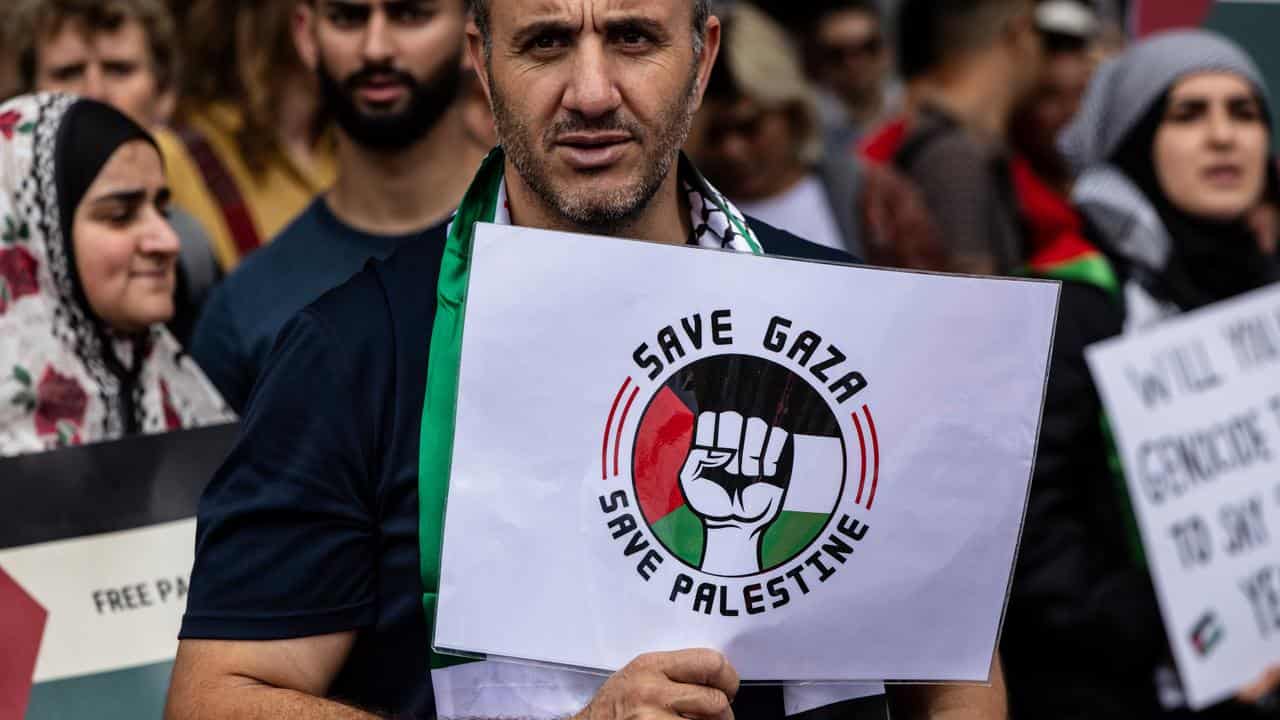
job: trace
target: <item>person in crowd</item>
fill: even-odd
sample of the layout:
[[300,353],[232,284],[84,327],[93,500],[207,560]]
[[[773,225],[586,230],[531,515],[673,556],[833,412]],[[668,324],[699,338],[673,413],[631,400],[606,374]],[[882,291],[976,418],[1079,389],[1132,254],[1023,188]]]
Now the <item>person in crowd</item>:
[[19,0],[14,9],[13,32],[22,80],[27,91],[67,92],[112,104],[147,129],[166,124],[172,115],[179,67],[176,32],[165,5],[159,0]]
[[1026,250],[1008,164],[1009,154],[1004,140],[1012,113],[1038,80],[1042,56],[1042,42],[1034,23],[1034,0],[960,0],[944,3],[933,0],[902,0],[898,16],[900,66],[904,80],[918,84],[918,108],[902,132],[903,140],[894,155],[894,162],[921,191],[938,227],[944,228],[949,269],[964,272],[1005,274],[1019,267]]
[[1015,112],[1010,129],[1010,139],[1015,153],[1037,177],[1066,197],[1074,177],[1057,146],[1057,137],[1076,114],[1095,66],[1092,49],[1101,25],[1096,13],[1080,0],[1045,0],[1036,9],[1036,25],[1044,40],[1045,60],[1041,75],[1034,89]]
[[1009,136],[1014,154],[1009,165],[1027,240],[1026,272],[1062,280],[1107,284],[1114,281],[1109,264],[1100,258],[1095,230],[1069,201],[1074,175],[1058,148],[1056,138],[1076,114],[1094,68],[1092,53],[1099,25],[1095,11],[1078,0],[1048,0],[1037,7],[1036,23],[1045,41],[1046,58],[1037,88],[1015,112]]
[[845,150],[823,149],[819,134],[814,92],[800,72],[796,51],[779,28],[751,4],[738,3],[726,12],[721,53],[709,84],[707,96],[695,122],[687,149],[716,185],[747,214],[803,236],[815,242],[851,252],[873,264],[935,270],[946,269],[938,235],[920,193],[891,168],[863,165]]
[[[609,0],[473,0],[467,45],[492,106],[501,146],[482,163],[452,222],[375,263],[304,310],[284,328],[248,405],[239,442],[201,501],[196,556],[167,710],[169,718],[310,717],[547,717],[727,717],[731,698],[738,718],[777,717],[839,700],[816,717],[884,716],[883,699],[859,687],[744,688],[723,656],[707,649],[647,654],[608,679],[504,663],[449,665],[428,649],[438,578],[438,540],[452,435],[453,395],[426,387],[456,382],[459,357],[455,350],[473,234],[479,221],[610,235],[674,244],[838,261],[849,257],[742,216],[680,153],[719,49],[719,23],[704,0],[659,0],[618,5]],[[895,686],[896,718],[1004,718],[1004,691],[998,664],[991,686]]]
[[850,153],[824,154],[815,92],[803,74],[799,58],[784,30],[765,14],[747,2],[738,2],[719,15],[723,24],[721,52],[710,78],[704,103],[696,119],[687,148],[691,156],[706,173],[708,178],[747,214],[823,245],[861,256],[861,234],[857,209],[859,174],[856,160]]
[[191,351],[233,408],[242,410],[281,326],[299,310],[358,271],[370,257],[384,258],[402,243],[418,241],[447,220],[491,144],[483,137],[475,137],[467,122],[463,93],[474,83],[473,72],[463,67],[465,19],[462,0],[447,0],[432,12],[407,10],[392,3],[347,4],[318,0],[299,5],[296,38],[304,62],[318,74],[325,110],[336,120],[338,176],[334,187],[316,200],[267,247],[248,258],[215,292],[199,324]]
[[319,194],[331,186],[336,174],[333,138],[321,109],[318,81],[299,58],[292,39],[293,3],[253,0],[194,0],[186,10],[182,42],[190,71],[184,74],[175,122],[176,141],[161,137],[176,203],[191,212],[210,233],[215,255],[222,269],[229,272],[247,255],[276,235]]
[[164,217],[169,195],[159,151],[147,131],[105,103],[57,94],[23,95],[0,106],[0,359],[0,456],[37,452],[53,448],[216,423],[231,417],[215,390],[162,324],[172,316],[178,241]]
[[[1072,197],[1097,230],[1102,253],[1080,253],[1075,268],[1061,268],[1064,283],[1035,472],[1002,643],[1008,666],[1013,712],[1038,719],[1186,717],[1157,604],[1122,480],[1114,476],[1102,407],[1083,355],[1088,345],[1280,280],[1276,258],[1262,255],[1245,219],[1276,185],[1268,163],[1272,117],[1263,79],[1253,62],[1229,40],[1205,31],[1182,31],[1151,37],[1101,68],[1091,81],[1081,110],[1061,137],[1065,154],[1082,172]],[[1278,673],[1258,668],[1259,684],[1242,692],[1241,701],[1255,701],[1273,687]],[[1203,717],[1224,718],[1267,717],[1238,702],[1213,709]]]
[[818,82],[821,89],[819,96],[826,146],[829,152],[850,151],[859,139],[897,112],[901,91],[892,78],[892,49],[887,41],[883,13],[878,0],[820,0],[814,3],[802,33],[808,74]]
[[[68,92],[111,104],[151,131],[163,147],[176,142],[164,126],[169,120],[174,106],[179,69],[176,30],[161,0],[23,0],[16,5],[10,31],[19,60],[24,90]],[[181,207],[171,205],[169,219],[182,244],[176,291],[176,311],[168,326],[185,346],[190,340],[195,319],[211,288],[221,279],[221,272],[213,256],[208,235],[198,221]]]

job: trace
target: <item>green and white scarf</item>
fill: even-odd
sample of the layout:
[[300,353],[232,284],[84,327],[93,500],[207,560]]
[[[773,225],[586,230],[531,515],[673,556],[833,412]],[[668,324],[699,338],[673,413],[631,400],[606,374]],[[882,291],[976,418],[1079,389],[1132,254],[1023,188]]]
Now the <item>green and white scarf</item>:
[[[420,565],[424,594],[422,600],[430,640],[434,622],[439,579],[444,507],[450,474],[459,370],[468,281],[476,222],[511,225],[504,175],[505,157],[501,147],[489,153],[464,197],[448,230],[437,288],[437,308],[430,342],[428,374],[421,427],[419,467]],[[556,717],[579,710],[594,693],[602,679],[593,676],[501,663],[471,663],[460,669],[467,659],[431,653],[431,664],[440,717],[492,715],[529,717]],[[677,170],[683,191],[688,195],[693,230],[691,245],[762,254],[761,246],[742,214],[713,188],[682,154]]]

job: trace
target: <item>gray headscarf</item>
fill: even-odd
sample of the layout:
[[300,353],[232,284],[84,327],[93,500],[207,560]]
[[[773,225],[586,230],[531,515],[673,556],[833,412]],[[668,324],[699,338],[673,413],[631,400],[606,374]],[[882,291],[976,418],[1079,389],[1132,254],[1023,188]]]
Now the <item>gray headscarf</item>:
[[1059,138],[1059,148],[1077,172],[1110,159],[1123,141],[1159,99],[1181,78],[1194,73],[1222,71],[1238,74],[1251,82],[1270,107],[1270,102],[1262,73],[1248,55],[1231,41],[1216,33],[1204,30],[1179,30],[1156,35],[1137,44],[1099,69],[1090,83],[1079,113]]

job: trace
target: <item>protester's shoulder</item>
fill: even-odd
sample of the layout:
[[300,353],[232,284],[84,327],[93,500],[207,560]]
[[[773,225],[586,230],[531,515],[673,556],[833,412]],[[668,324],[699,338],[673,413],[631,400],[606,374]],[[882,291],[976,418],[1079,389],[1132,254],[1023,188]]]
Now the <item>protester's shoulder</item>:
[[978,168],[996,152],[995,146],[981,141],[970,131],[952,119],[939,113],[924,116],[906,137],[899,152],[899,157],[904,159],[903,166],[913,173],[922,172],[932,175],[940,168],[957,171]]
[[408,324],[421,331],[421,338],[429,334],[442,249],[445,238],[445,225],[440,225],[425,231],[419,241],[405,243],[384,260],[370,259],[359,272],[345,282],[324,294],[305,308],[301,314],[325,326],[345,343],[365,343],[385,349],[394,341],[397,327]]
[[766,255],[786,257],[808,260],[845,263],[858,263],[858,259],[843,251],[820,245],[803,239],[787,231],[775,227],[755,218],[748,217],[747,221],[751,229],[756,235]]
[[[433,298],[450,221],[447,219],[425,230],[411,242],[404,242],[384,260],[371,262],[368,268],[373,270],[394,297],[404,293]],[[420,292],[425,287],[427,292]]]
[[299,260],[304,259],[309,245],[314,247],[317,233],[321,232],[321,226],[317,222],[315,204],[322,200],[316,199],[265,245],[245,256],[221,283],[220,290],[234,298],[237,304],[255,307],[266,299],[264,293],[274,294],[280,290],[284,276],[297,270]]
[[323,198],[317,197],[292,219],[266,244],[245,257],[238,269],[253,273],[260,273],[275,269],[278,264],[307,252],[309,246],[314,248],[317,235],[329,231],[323,220],[324,213]]
[[1122,300],[1114,291],[1089,283],[1070,280],[1061,282],[1058,313],[1058,322],[1055,337],[1055,356],[1083,357],[1086,348],[1094,343],[1122,334],[1124,323],[1124,308]]

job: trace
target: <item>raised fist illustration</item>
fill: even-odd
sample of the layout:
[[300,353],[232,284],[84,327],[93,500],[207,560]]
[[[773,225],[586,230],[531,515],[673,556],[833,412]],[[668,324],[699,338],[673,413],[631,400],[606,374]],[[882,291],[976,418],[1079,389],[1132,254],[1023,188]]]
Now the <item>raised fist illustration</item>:
[[739,412],[702,412],[697,417],[694,438],[680,473],[680,486],[690,509],[701,519],[705,532],[704,554],[700,568],[707,573],[730,576],[754,574],[761,570],[760,548],[765,530],[779,516],[790,480],[790,464],[782,461],[791,437],[788,432],[757,417],[744,417]]

